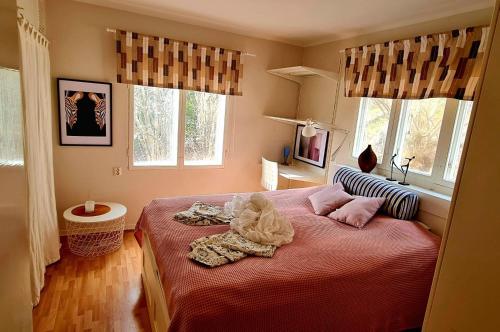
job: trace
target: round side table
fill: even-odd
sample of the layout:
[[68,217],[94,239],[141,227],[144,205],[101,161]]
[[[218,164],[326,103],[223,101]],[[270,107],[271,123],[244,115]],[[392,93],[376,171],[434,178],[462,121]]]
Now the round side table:
[[68,208],[63,215],[66,225],[68,243],[70,251],[76,255],[92,257],[106,254],[119,249],[123,242],[123,232],[125,223],[126,207],[118,203],[106,202],[96,202],[94,212],[90,213],[86,213],[83,204],[78,205]]

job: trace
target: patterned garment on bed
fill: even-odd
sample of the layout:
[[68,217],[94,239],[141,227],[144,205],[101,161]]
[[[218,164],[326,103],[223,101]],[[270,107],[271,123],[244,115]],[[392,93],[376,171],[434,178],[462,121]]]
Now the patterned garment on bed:
[[174,219],[185,224],[189,225],[206,226],[211,225],[228,224],[233,219],[232,215],[229,215],[223,211],[223,208],[209,204],[196,201],[188,210],[179,212],[174,215]]
[[264,245],[248,240],[236,232],[230,231],[223,233],[200,238],[194,241],[190,245],[192,250],[188,255],[189,258],[210,267],[214,267],[229,263],[238,261],[244,258],[248,255],[252,255],[264,257],[272,257],[276,249],[276,246],[270,245]]

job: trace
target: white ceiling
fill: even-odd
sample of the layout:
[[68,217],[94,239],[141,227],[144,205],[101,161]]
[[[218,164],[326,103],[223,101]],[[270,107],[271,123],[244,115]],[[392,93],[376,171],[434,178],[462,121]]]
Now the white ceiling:
[[376,31],[394,28],[484,8],[493,7],[495,0],[77,0],[79,1],[168,19],[210,28],[302,46],[307,46],[350,37]]

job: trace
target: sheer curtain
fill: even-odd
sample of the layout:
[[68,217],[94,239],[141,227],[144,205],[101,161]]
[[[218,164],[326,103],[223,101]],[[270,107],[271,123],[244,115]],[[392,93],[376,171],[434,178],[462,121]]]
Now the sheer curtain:
[[50,68],[48,42],[46,38],[24,19],[20,16],[18,23],[21,51],[21,77],[23,94],[25,147],[25,166],[27,175],[28,191],[28,218],[30,242],[32,300],[34,305],[38,304],[41,290],[44,284],[45,266],[59,260],[59,250],[60,246],[55,199],[53,169],[51,111]]

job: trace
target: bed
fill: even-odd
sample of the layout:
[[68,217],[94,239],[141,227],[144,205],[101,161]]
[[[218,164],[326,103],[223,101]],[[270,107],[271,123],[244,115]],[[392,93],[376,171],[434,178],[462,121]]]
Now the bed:
[[289,219],[295,230],[294,242],[278,249],[273,258],[250,257],[235,263],[209,269],[188,259],[189,243],[199,237],[228,231],[229,225],[203,226],[187,226],[172,219],[176,212],[188,209],[196,200],[223,206],[234,195],[197,196],[156,199],[145,207],[138,223],[136,235],[142,244],[144,255],[143,277],[152,327],[155,331],[313,331],[400,331],[421,327],[441,239],[416,223],[397,219],[384,215],[378,215],[361,230],[314,214],[307,197],[322,187],[266,192],[266,197],[272,200],[279,211]]

